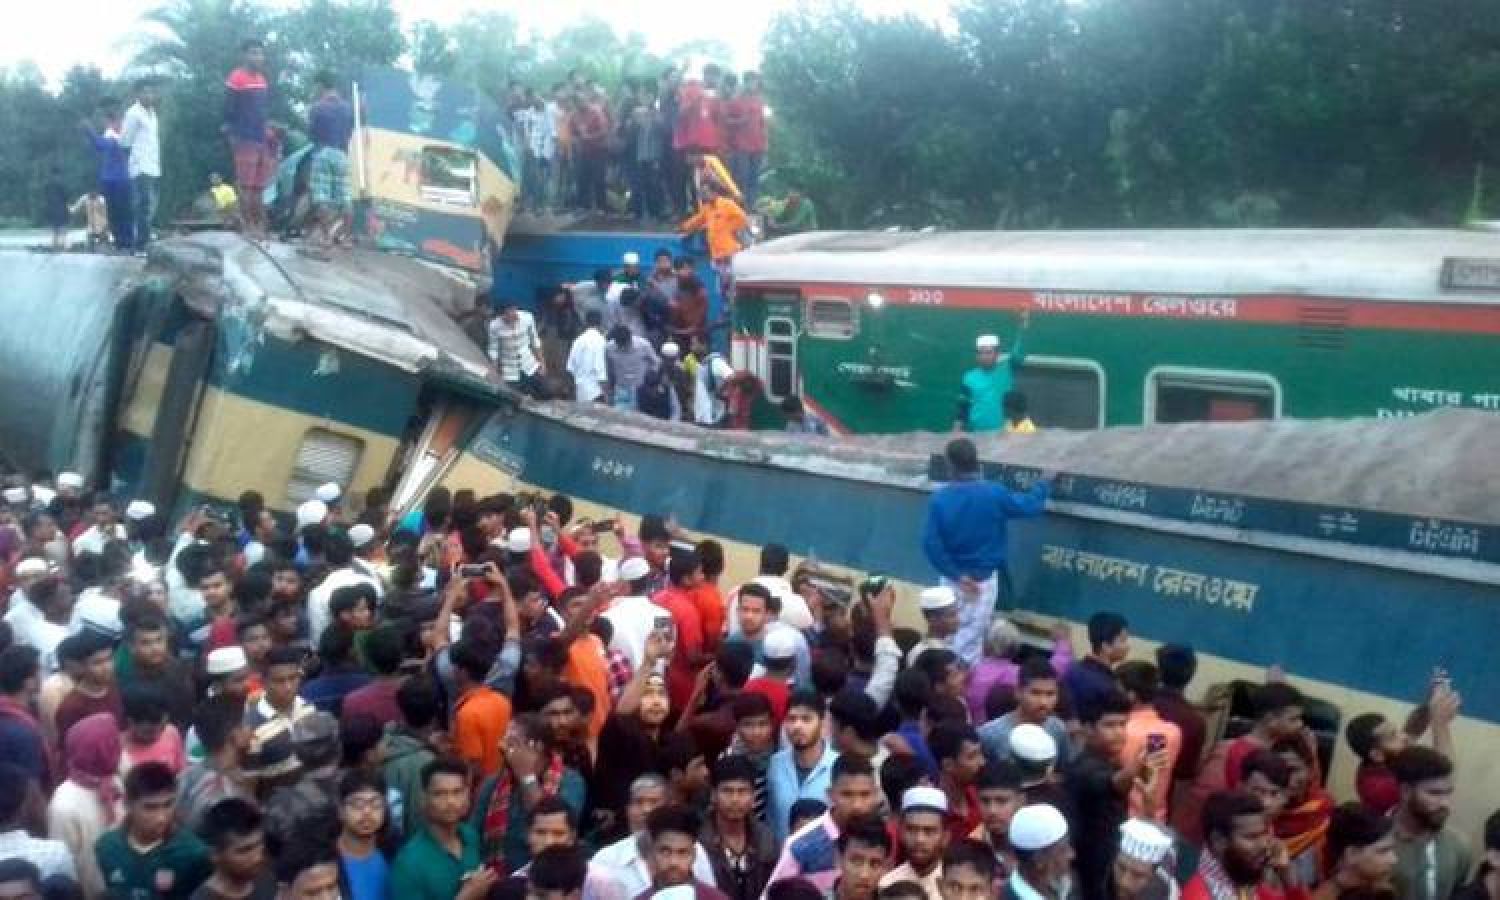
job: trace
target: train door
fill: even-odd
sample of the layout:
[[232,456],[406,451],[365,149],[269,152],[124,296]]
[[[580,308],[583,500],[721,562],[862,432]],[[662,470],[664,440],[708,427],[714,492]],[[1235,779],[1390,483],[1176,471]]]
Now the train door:
[[425,392],[403,438],[401,449],[396,453],[388,482],[392,487],[390,509],[399,516],[419,504],[431,488],[439,483],[461,454],[465,438],[475,423],[475,410],[472,405],[442,394]]

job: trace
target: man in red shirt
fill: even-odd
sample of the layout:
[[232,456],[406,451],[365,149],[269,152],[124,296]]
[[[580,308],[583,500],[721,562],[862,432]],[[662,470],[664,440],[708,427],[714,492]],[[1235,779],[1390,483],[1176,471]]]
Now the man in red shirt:
[[595,211],[604,211],[606,204],[606,167],[608,159],[608,139],[611,131],[608,113],[603,98],[593,94],[580,94],[569,122],[569,128],[574,138],[574,145],[579,202],[583,208]]
[[757,72],[745,72],[743,78],[743,84],[739,94],[727,103],[725,117],[728,128],[731,174],[743,195],[745,209],[754,211],[758,195],[758,181],[768,147],[765,104],[761,92],[761,79]]
[[1242,792],[1221,792],[1208,798],[1203,808],[1204,851],[1197,874],[1183,887],[1181,900],[1307,900],[1308,891],[1292,885],[1289,863],[1284,853],[1274,854],[1274,836],[1260,800]]
[[1402,729],[1378,712],[1359,715],[1349,721],[1345,733],[1348,744],[1360,761],[1356,775],[1356,789],[1359,800],[1365,808],[1379,815],[1387,815],[1400,801],[1400,786],[1388,762],[1431,727],[1433,749],[1451,758],[1453,750],[1451,725],[1460,708],[1460,698],[1443,676],[1434,678],[1427,701],[1413,711]]
[[1257,719],[1251,731],[1230,743],[1225,752],[1224,785],[1231,789],[1239,787],[1241,779],[1241,769],[1246,758],[1257,750],[1269,749],[1279,740],[1306,736],[1311,739],[1303,722],[1304,700],[1297,689],[1283,682],[1270,682],[1253,691],[1252,700]]
[[951,842],[957,842],[965,839],[983,822],[977,786],[979,775],[986,762],[977,733],[971,726],[948,722],[941,722],[931,728],[927,737],[928,745],[939,767],[939,786],[947,797],[947,809],[945,820]]
[[653,597],[652,601],[670,613],[677,634],[667,674],[668,693],[673,709],[685,710],[692,695],[697,674],[707,662],[703,629],[694,594],[701,578],[701,563],[696,551],[672,554],[668,563],[668,586]]

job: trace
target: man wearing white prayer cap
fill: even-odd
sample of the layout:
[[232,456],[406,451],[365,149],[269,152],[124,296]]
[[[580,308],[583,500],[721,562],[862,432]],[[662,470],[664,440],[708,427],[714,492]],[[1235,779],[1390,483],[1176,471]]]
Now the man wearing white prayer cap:
[[299,531],[309,526],[323,524],[327,519],[329,510],[324,502],[318,499],[309,499],[298,506],[296,513],[296,526]]
[[629,658],[633,668],[640,668],[648,635],[656,628],[659,619],[664,626],[672,621],[670,613],[649,600],[649,591],[652,574],[650,565],[643,557],[635,556],[622,560],[618,569],[619,581],[628,585],[627,595],[616,599],[602,615],[611,624],[613,631],[610,647],[625,654]]
[[26,487],[12,487],[4,490],[3,495],[6,504],[18,511],[23,511],[27,508],[28,494]]
[[943,900],[939,883],[942,876],[942,858],[948,842],[946,819],[948,808],[947,797],[941,789],[928,786],[917,786],[904,791],[901,800],[901,841],[905,862],[885,874],[879,881],[881,889],[901,881],[913,881],[922,886],[929,900]]
[[342,488],[336,483],[330,482],[320,485],[314,492],[317,499],[330,506],[334,505],[338,502],[342,495]]
[[1025,358],[1022,339],[1029,322],[1029,312],[1023,312],[1014,344],[1004,365],[998,364],[1002,345],[997,335],[989,334],[979,336],[976,341],[976,367],[967,371],[961,380],[959,401],[954,423],[954,431],[965,431],[973,433],[992,433],[1000,431],[1004,426],[1003,399],[1013,388],[1016,374]]
[[130,502],[126,507],[125,514],[128,521],[139,522],[149,518],[155,514],[156,510],[154,505],[147,501],[137,499]]
[[64,497],[76,497],[80,496],[85,483],[83,476],[73,472],[63,472],[58,474],[56,481],[57,490],[58,494]]
[[1003,900],[1062,900],[1069,896],[1070,872],[1074,857],[1067,821],[1055,806],[1044,804],[1034,804],[1019,809],[1012,819],[1009,836],[1017,864],[1003,892]]
[[947,586],[925,588],[919,595],[919,606],[927,627],[926,636],[908,652],[907,665],[912,666],[923,651],[933,647],[952,648],[952,638],[959,626],[959,601],[954,589]]
[[1119,846],[1112,868],[1109,900],[1175,900],[1180,892],[1176,881],[1161,867],[1173,849],[1173,839],[1153,822],[1141,819],[1130,819],[1120,826]]

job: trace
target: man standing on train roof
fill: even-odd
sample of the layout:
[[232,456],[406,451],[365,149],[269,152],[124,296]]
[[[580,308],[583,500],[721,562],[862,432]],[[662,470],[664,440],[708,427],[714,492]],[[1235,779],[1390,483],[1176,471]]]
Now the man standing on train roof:
[[962,378],[954,431],[966,431],[972,433],[989,433],[1001,431],[1006,421],[1003,411],[1003,401],[1007,393],[1012,391],[1015,377],[1025,357],[1022,338],[1029,323],[1029,311],[1023,311],[1015,341],[1003,366],[999,364],[1001,349],[999,337],[991,334],[982,335],[976,341],[977,365],[966,372]]

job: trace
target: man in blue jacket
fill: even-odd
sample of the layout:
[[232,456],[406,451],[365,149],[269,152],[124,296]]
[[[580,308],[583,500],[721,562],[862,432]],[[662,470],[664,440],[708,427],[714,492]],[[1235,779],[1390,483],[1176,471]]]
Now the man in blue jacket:
[[945,452],[954,479],[937,490],[930,499],[923,537],[923,549],[930,563],[941,575],[943,584],[954,589],[960,598],[959,627],[952,640],[952,649],[969,667],[977,664],[998,596],[1000,576],[1007,568],[1007,524],[1010,518],[1039,517],[1045,510],[1052,482],[1051,474],[1042,476],[1027,492],[1011,491],[1003,485],[982,480],[976,446],[968,438],[951,440]]

